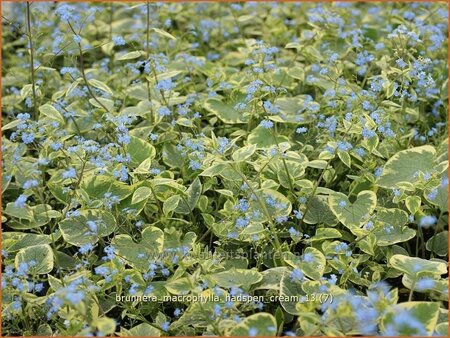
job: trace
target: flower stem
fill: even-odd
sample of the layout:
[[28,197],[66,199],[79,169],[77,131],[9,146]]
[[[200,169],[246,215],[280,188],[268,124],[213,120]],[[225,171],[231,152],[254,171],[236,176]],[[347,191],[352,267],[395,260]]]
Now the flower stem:
[[33,118],[36,119],[38,118],[37,112],[36,91],[35,75],[34,62],[34,47],[31,30],[31,20],[30,7],[30,3],[31,2],[27,1],[26,6],[26,13],[27,31],[27,35],[29,42],[30,64],[30,73],[32,85],[33,105]]

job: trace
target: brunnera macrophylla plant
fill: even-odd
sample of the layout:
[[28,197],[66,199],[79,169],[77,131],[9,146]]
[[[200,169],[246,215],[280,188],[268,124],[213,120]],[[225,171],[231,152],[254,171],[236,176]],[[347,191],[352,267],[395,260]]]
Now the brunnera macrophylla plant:
[[148,336],[216,335],[223,336],[327,335],[446,336],[448,325],[448,129],[447,6],[443,3],[113,3],[26,2],[3,4],[2,151],[2,328],[4,335],[75,336],[91,335]]

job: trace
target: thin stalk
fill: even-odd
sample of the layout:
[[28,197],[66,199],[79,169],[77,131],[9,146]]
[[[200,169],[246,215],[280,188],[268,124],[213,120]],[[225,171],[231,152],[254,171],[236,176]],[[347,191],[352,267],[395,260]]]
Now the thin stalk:
[[[280,157],[282,161],[288,180],[289,187],[292,194],[293,196],[294,194],[294,184],[293,184],[291,176],[287,166],[287,164],[284,158],[276,136],[276,129],[275,132],[271,129],[270,128],[271,134],[275,142],[277,147],[280,154]],[[268,118],[269,115],[264,105],[262,106],[267,118]]]
[[[83,80],[87,88],[89,94],[95,102],[96,101],[106,112],[110,113],[110,112],[103,103],[99,101],[97,97],[95,96],[87,79],[85,74],[84,63],[83,51],[81,45],[78,41],[77,46],[78,44],[80,63],[79,61],[80,67],[80,71],[82,75]],[[69,26],[73,33],[73,34],[78,35],[69,21],[67,21]]]
[[149,51],[149,40],[150,22],[150,6],[149,2],[146,2],[146,56],[148,60],[150,54]]
[[[149,42],[150,36],[150,4],[147,0],[146,5],[146,54],[147,62],[149,62],[150,54]],[[148,99],[151,103],[151,95],[150,82],[147,78],[146,81],[148,97]],[[153,106],[151,109],[150,120],[150,125],[153,121]]]
[[[335,158],[331,157],[327,162],[325,167],[322,171],[318,179],[315,183],[313,190],[309,199],[308,200],[303,216],[300,220],[299,224],[300,226],[302,225],[304,220],[311,205],[311,202],[315,195],[316,191],[318,188],[323,178],[325,173],[330,165],[332,160]],[[352,126],[351,124],[350,126],[346,131],[342,138],[344,140],[348,134]]]
[[411,302],[412,300],[414,289],[416,284],[416,280],[417,278],[416,276],[413,280],[409,294],[408,298],[408,302]]
[[30,64],[30,73],[32,85],[33,105],[33,114],[34,120],[38,118],[37,114],[36,87],[35,80],[34,57],[34,47],[31,30],[31,21],[30,6],[30,2],[27,1],[26,12],[27,30],[27,34],[29,42]]
[[[435,228],[433,236],[433,239],[431,245],[431,251],[430,258],[434,258],[434,251],[435,247],[436,237],[437,234],[439,229],[438,225],[436,225]],[[440,219],[442,216],[443,212],[441,211],[438,219]]]
[[262,210],[267,218],[268,218],[269,224],[270,229],[274,237],[275,250],[280,251],[281,245],[281,244],[276,233],[276,228],[268,211],[266,206],[261,200],[259,196],[252,187],[251,185],[245,176],[230,163],[228,163],[233,170],[236,171],[241,178],[246,184],[255,197]]
[[109,23],[109,40],[113,39],[112,38],[112,30],[113,14],[114,14],[113,9],[113,2],[110,2],[109,7],[110,12]]

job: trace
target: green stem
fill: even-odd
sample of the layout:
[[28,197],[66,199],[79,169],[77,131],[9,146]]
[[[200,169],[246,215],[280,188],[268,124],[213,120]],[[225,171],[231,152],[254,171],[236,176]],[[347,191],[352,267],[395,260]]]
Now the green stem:
[[30,73],[32,85],[33,105],[33,110],[34,118],[36,119],[38,118],[37,114],[36,87],[35,80],[34,57],[34,47],[31,30],[31,21],[30,6],[30,2],[27,1],[26,11],[27,33],[28,38],[29,42],[30,62]]
[[412,283],[408,298],[408,302],[411,302],[412,300],[414,290],[416,283],[416,279],[417,277],[415,276]]
[[[84,63],[83,51],[81,45],[82,44],[78,42],[79,56],[80,60],[79,61],[80,67],[80,71],[82,75],[83,80],[87,88],[89,94],[95,102],[97,102],[106,112],[110,113],[110,112],[103,103],[102,104],[94,94],[87,79],[85,74]],[[78,35],[71,24],[70,21],[67,21],[69,26],[73,33],[73,34]]]
[[259,196],[253,188],[245,176],[230,163],[228,161],[228,163],[233,170],[236,171],[249,188],[252,193],[255,197],[262,210],[267,218],[269,222],[269,226],[273,236],[274,236],[274,242],[276,251],[280,252],[281,244],[278,238],[278,236],[276,232],[276,227],[272,220],[272,218],[269,213],[266,206],[261,200]]

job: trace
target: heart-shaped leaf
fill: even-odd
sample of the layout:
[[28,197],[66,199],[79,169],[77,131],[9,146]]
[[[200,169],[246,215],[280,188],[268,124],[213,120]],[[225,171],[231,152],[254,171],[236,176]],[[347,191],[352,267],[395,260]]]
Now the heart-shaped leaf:
[[389,264],[396,269],[404,273],[412,276],[416,275],[418,276],[422,274],[429,273],[442,275],[447,273],[447,264],[441,261],[434,261],[423,259],[416,257],[411,257],[399,254],[397,254],[390,257]]
[[373,191],[365,190],[358,194],[355,202],[351,203],[346,195],[341,193],[337,192],[329,196],[329,205],[332,211],[339,221],[349,229],[361,227],[367,220],[367,217],[373,212],[377,204],[377,199],[376,195]]
[[290,252],[287,252],[284,256],[284,261],[288,264],[293,267],[301,270],[305,275],[314,280],[319,280],[323,276],[325,269],[326,259],[323,253],[317,249],[308,246],[305,250],[302,256],[297,256]]
[[35,264],[29,265],[30,269],[30,273],[42,274],[46,274],[53,270],[54,262],[53,256],[53,252],[51,248],[48,244],[39,245],[31,246],[19,250],[15,258],[15,263],[16,269],[19,269],[19,266],[23,263],[29,264],[33,262]]
[[275,336],[277,331],[277,327],[275,318],[271,314],[267,313],[258,313],[249,316],[233,328],[229,333],[230,336]]
[[210,275],[210,277],[214,282],[220,286],[225,287],[239,287],[244,285],[249,286],[257,283],[262,280],[262,274],[255,270],[238,269],[232,268],[230,270],[217,273]]
[[413,148],[400,151],[393,156],[386,162],[381,175],[377,182],[379,186],[386,188],[395,188],[398,183],[403,182],[414,182],[417,172],[430,173],[434,171],[434,160],[436,151],[434,147],[429,145]]
[[102,237],[107,236],[115,230],[117,225],[114,217],[110,212],[99,210],[82,210],[79,216],[73,217],[60,222],[59,227],[65,241],[73,245],[80,246],[88,243],[93,244],[97,242]]
[[124,259],[126,263],[141,271],[148,271],[149,263],[157,258],[157,254],[161,253],[164,245],[164,234],[162,230],[156,227],[147,227],[142,232],[142,239],[138,244],[128,235],[122,234],[115,236],[111,244],[116,250],[119,257]]

